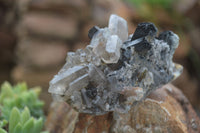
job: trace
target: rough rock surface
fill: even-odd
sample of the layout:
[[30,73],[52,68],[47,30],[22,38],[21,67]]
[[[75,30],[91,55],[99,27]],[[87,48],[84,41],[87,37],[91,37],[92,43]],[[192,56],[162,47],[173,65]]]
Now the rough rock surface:
[[182,93],[182,92],[173,86],[171,85],[167,85],[162,88],[157,90],[149,95],[144,101],[132,108],[129,114],[124,114],[114,113],[114,118],[116,121],[112,129],[115,132],[129,132],[131,133],[132,129],[136,131],[137,133],[150,132],[162,132],[171,133],[169,132],[176,133],[188,133],[186,132],[192,133],[196,133],[200,131],[200,122],[198,117],[187,99]]
[[75,127],[76,121],[77,123],[78,116],[78,112],[77,112],[70,107],[67,103],[59,103],[53,102],[55,103],[52,103],[51,107],[53,110],[53,111],[49,113],[45,127],[52,133],[72,133]]
[[[79,113],[79,114],[68,105],[64,102],[60,103],[54,103],[50,110],[47,120],[46,125],[46,129],[52,133],[80,133],[84,132],[91,133],[144,133],[177,133],[200,133],[200,120],[193,109],[191,105],[187,99],[179,89],[170,84],[168,84],[159,89],[156,90],[149,95],[146,99],[139,103],[126,114],[122,114],[115,112],[111,112],[104,115],[98,116],[90,115],[83,113]],[[69,130],[71,132],[65,132]],[[67,123],[70,122],[71,124]]]
[[63,100],[67,102],[80,112],[98,115],[113,111],[121,113],[126,113],[130,110],[132,106],[136,104],[145,98],[154,90],[171,81],[180,75],[182,67],[172,62],[173,55],[179,43],[179,37],[171,31],[166,31],[162,33],[157,37],[157,29],[153,23],[139,23],[134,34],[128,37],[128,29],[127,22],[122,18],[116,15],[111,15],[108,26],[104,28],[94,27],[90,30],[88,35],[91,39],[91,43],[84,49],[80,49],[75,52],[68,52],[66,63],[56,76],[50,82],[49,92],[53,94],[54,99]]

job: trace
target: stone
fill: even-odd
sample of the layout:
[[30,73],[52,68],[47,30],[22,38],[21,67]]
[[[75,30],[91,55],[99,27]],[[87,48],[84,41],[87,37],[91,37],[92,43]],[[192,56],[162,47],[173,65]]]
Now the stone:
[[23,32],[33,35],[40,36],[40,37],[42,36],[46,38],[60,39],[63,40],[75,38],[76,35],[78,30],[78,24],[76,20],[76,19],[71,18],[67,18],[61,15],[59,16],[58,14],[57,16],[52,14],[38,13],[27,13],[23,18],[18,28],[18,34],[22,34],[22,37],[24,33]]
[[19,64],[23,64],[24,66],[36,69],[54,69],[63,64],[66,56],[66,53],[68,50],[69,49],[63,41],[44,40],[32,38],[28,38],[28,37],[19,42],[19,44],[16,49],[17,49],[17,53],[18,61]]
[[[159,38],[157,35],[157,29],[153,23],[139,23],[133,35],[128,35],[127,24],[125,20],[120,17],[115,15],[111,15],[108,26],[104,28],[98,28],[98,31],[94,32],[91,30],[89,33],[92,38],[90,44],[84,49],[79,49],[75,52],[69,52],[66,59],[66,63],[58,73],[50,82],[49,92],[57,99],[67,102],[79,112],[82,113],[86,113],[94,115],[102,115],[110,112],[123,113],[127,113],[135,106],[147,97],[153,91],[177,78],[182,73],[182,66],[177,64],[172,61],[173,55],[179,43],[179,38],[175,33],[171,32],[161,33]],[[166,35],[168,37],[161,37]],[[128,126],[126,130],[130,129]]]
[[31,1],[31,6],[35,7],[36,9],[36,7],[40,9],[43,8],[47,8],[47,7],[51,9],[52,7],[55,11],[56,6],[58,9],[59,7],[61,8],[71,6],[69,7],[78,8],[82,8],[86,9],[87,7],[87,2],[84,0],[76,0],[72,1],[58,0],[57,1],[51,0],[44,0],[40,1]]
[[78,117],[79,114],[72,108],[66,103],[62,102],[56,102],[52,103],[52,104],[50,108],[54,111],[50,112],[49,113],[49,114],[45,124],[45,127],[49,132],[54,133],[73,133],[74,129],[75,128]]
[[[172,133],[200,133],[200,120],[191,105],[187,99],[180,90],[171,84],[167,84],[151,93],[146,99],[140,102],[133,108],[127,113],[121,114],[123,113],[111,112],[97,116],[83,113],[79,113],[72,108],[71,106],[64,102],[53,102],[49,110],[49,114],[45,125],[46,129],[50,132],[59,133],[83,133],[81,132],[94,133],[94,132],[101,133],[103,132],[108,133],[147,133],[151,132]],[[140,92],[142,88],[126,88],[123,93],[127,96],[137,95],[136,91]]]
[[[115,119],[115,123],[114,121],[112,128],[112,131],[118,133],[125,133],[125,127],[127,127],[132,130],[134,130],[138,133],[149,132],[166,132],[191,133],[196,133],[200,131],[200,120],[187,99],[179,89],[170,84],[168,84],[159,89],[156,90],[149,95],[145,100],[138,104],[133,108],[132,108],[130,112],[126,114],[120,114],[115,112],[113,115],[113,119]],[[196,124],[193,124],[193,120],[194,122]]]
[[4,32],[0,30],[0,42],[1,40],[0,47],[1,47],[0,52],[0,59],[1,65],[8,65],[12,64],[14,59],[13,59],[15,55],[14,54],[15,43],[16,39],[12,34],[5,32]]

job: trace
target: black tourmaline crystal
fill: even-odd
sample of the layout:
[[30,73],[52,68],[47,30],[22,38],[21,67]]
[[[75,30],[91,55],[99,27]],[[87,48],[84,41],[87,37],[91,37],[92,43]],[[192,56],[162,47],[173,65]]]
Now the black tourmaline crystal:
[[165,31],[163,32],[160,34],[159,34],[158,38],[159,40],[163,40],[163,41],[167,42],[170,47],[170,49],[173,42],[171,41],[173,41],[171,37],[172,37],[174,33],[171,31]]
[[142,41],[137,44],[134,45],[136,53],[137,52],[145,52],[151,49],[151,45],[147,40],[143,39]]
[[133,46],[135,47],[135,51],[141,53],[142,51],[142,53],[147,51],[151,49],[152,46],[151,45],[149,42],[150,41],[146,39],[150,38],[154,38],[155,37],[157,33],[157,29],[153,23],[142,23],[138,24],[138,25],[131,39],[131,41],[133,41],[137,39],[141,39],[141,41],[140,41],[134,45]]
[[148,36],[153,36],[151,37],[156,36],[157,32],[157,29],[153,23],[149,23],[145,22],[146,23],[140,23],[138,24],[136,29],[131,40],[132,41],[136,39]]
[[88,36],[91,40],[93,36],[99,29],[99,27],[95,26],[91,28],[88,32]]

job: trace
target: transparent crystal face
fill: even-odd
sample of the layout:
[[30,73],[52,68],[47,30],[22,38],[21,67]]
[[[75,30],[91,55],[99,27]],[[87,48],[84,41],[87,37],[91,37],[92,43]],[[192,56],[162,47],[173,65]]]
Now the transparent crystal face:
[[135,33],[128,37],[128,29],[127,22],[122,18],[116,15],[111,15],[109,22],[109,26],[105,28],[98,28],[97,26],[90,30],[88,35],[91,39],[91,43],[84,49],[80,49],[75,52],[69,52],[66,59],[66,63],[58,73],[50,82],[49,92],[50,92],[55,100],[64,100],[78,111],[83,113],[87,113],[95,115],[100,115],[112,111],[123,113],[128,112],[132,106],[143,99],[154,90],[173,80],[181,74],[182,70],[182,66],[181,66],[172,62],[173,55],[179,43],[179,37],[171,31],[162,32],[157,38],[157,28],[151,23],[140,23],[136,29]]

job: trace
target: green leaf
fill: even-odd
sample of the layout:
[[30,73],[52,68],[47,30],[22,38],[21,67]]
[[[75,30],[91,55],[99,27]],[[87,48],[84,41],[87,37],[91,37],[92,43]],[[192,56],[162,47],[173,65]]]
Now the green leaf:
[[31,89],[35,92],[35,93],[38,97],[41,92],[41,88],[39,87],[35,87]]
[[7,131],[3,130],[5,129],[0,128],[0,133],[7,133]]
[[29,119],[24,125],[22,129],[22,133],[35,133],[33,132],[34,128],[34,121],[33,117]]
[[7,82],[6,82],[2,84],[1,89],[0,102],[2,104],[5,98],[10,97],[11,97],[15,94],[14,93],[12,89],[12,86]]
[[[28,133],[30,133],[30,130],[35,131],[37,131],[32,133],[34,133],[38,132],[38,133],[42,130],[44,116],[42,108],[44,104],[44,102],[38,99],[41,89],[38,87],[33,88],[29,90],[26,84],[27,83],[20,83],[14,86],[12,86],[7,82],[6,82],[1,86],[0,100],[1,120],[7,120],[9,124],[9,133],[13,133],[15,127],[19,122],[21,125],[23,130],[24,128],[24,131],[27,127],[31,125],[30,119],[33,119],[33,126],[29,131],[28,129]],[[0,127],[5,127],[6,123],[0,122]],[[30,117],[32,116],[36,118],[41,118],[37,120]],[[20,126],[15,130],[19,130]],[[28,121],[30,122],[28,125],[27,122]]]
[[22,131],[22,125],[19,123],[18,123],[13,132],[16,133],[21,133]]
[[13,87],[13,92],[14,90],[15,94],[19,94],[25,91],[26,89],[26,84],[22,83],[19,83]]
[[8,123],[8,121],[4,119],[5,120],[1,120],[0,123],[0,128],[1,128],[7,125]]
[[30,112],[28,108],[26,106],[25,108],[21,115],[21,122],[23,126],[27,120],[28,121],[30,117]]
[[19,91],[22,92],[27,91],[27,87],[28,88],[26,83],[24,82],[20,83],[17,85],[19,87]]
[[15,107],[14,107],[11,112],[9,120],[9,133],[15,133],[13,132],[15,127],[18,123],[19,121],[20,123],[20,114],[19,110]]
[[34,133],[38,133],[42,130],[43,124],[43,120],[44,119],[40,118],[39,119],[34,121]]

